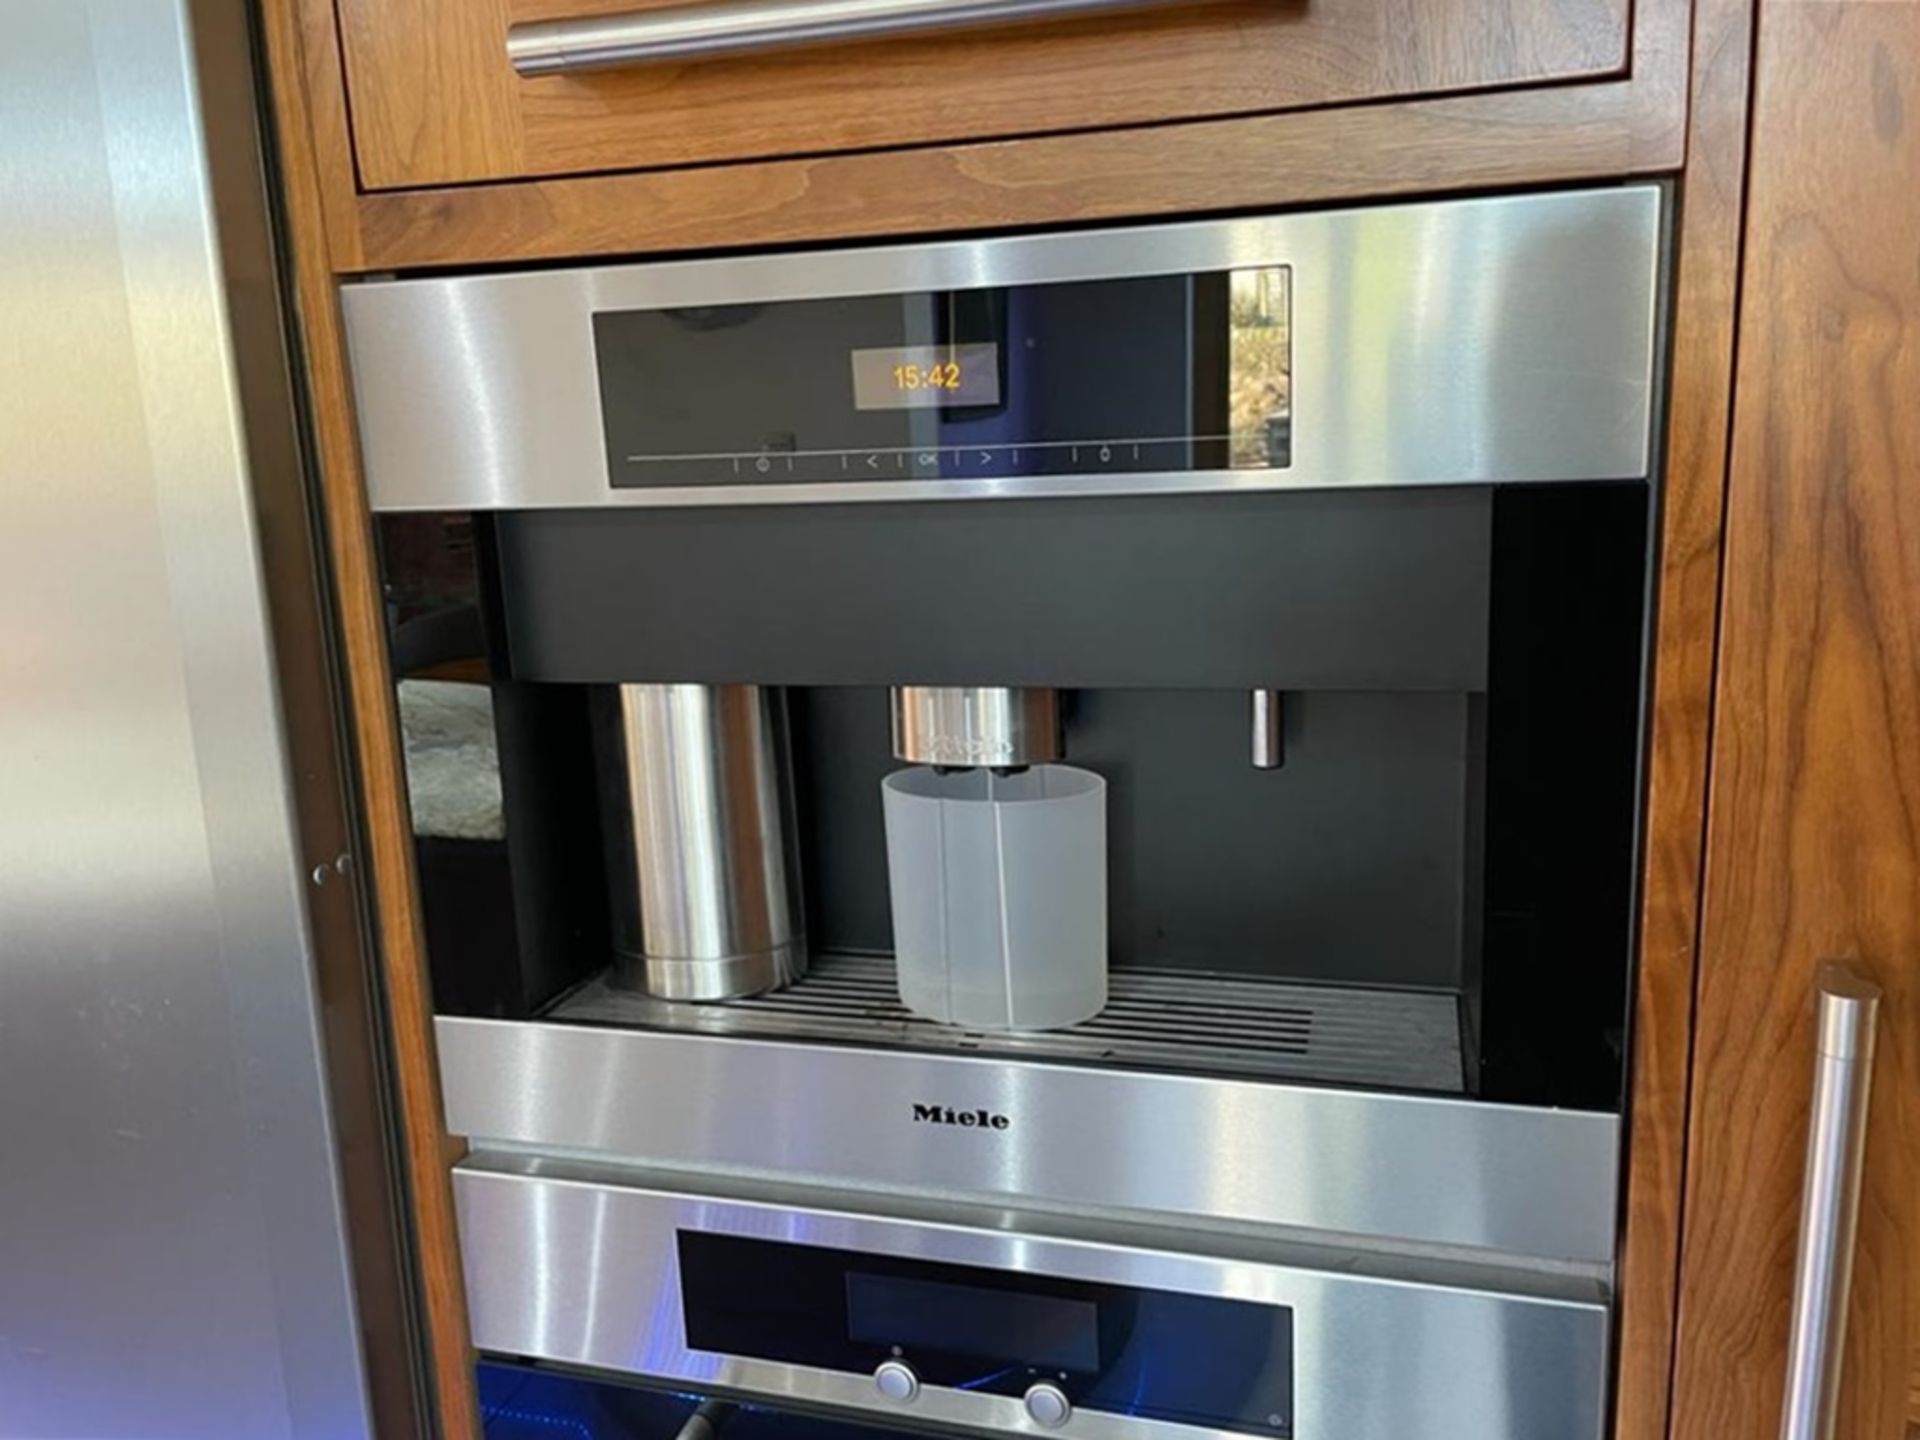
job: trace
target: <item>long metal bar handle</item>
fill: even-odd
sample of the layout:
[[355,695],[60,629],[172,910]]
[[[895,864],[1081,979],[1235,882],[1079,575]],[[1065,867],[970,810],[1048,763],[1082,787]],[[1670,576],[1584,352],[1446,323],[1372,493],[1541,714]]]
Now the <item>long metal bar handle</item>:
[[1835,1422],[1855,1245],[1880,988],[1843,964],[1826,964],[1817,972],[1818,1040],[1785,1390],[1780,1440],[1830,1440]]
[[506,52],[516,72],[525,77],[598,70],[668,60],[732,55],[837,42],[843,43],[960,28],[1172,4],[1180,0],[719,0],[636,12],[516,24],[509,28]]

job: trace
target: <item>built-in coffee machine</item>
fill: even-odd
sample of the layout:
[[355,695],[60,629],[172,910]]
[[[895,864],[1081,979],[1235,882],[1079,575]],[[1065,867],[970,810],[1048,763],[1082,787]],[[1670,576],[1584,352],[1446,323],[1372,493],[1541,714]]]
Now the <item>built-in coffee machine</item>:
[[921,1423],[1122,1440],[1166,1434],[1388,1440],[1443,1425],[1477,1440],[1595,1440],[1605,1427],[1632,958],[1665,193],[1633,186],[1063,234],[354,284],[343,295],[401,683],[448,1126],[473,1148],[455,1175],[475,1342],[489,1354]]

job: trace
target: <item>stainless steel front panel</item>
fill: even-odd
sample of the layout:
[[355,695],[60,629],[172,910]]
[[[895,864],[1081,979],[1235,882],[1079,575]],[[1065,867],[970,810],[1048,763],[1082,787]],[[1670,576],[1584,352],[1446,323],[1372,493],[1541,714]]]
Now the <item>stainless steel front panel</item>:
[[288,428],[290,391],[278,348],[255,349],[245,378],[236,337],[271,329],[274,268],[263,239],[262,158],[252,123],[249,9],[241,0],[10,0],[0,7],[0,723],[0,1434],[45,1440],[178,1436],[342,1440],[371,1434],[303,897],[311,858],[297,848],[250,483],[275,447],[248,443],[267,421],[241,398],[276,401]]
[[[1631,187],[1095,232],[745,258],[351,284],[343,292],[371,501],[378,510],[463,510],[660,504],[763,503],[1641,478],[1648,472],[1662,205],[1658,186]],[[1290,469],[619,490],[610,487],[590,316],[600,311],[1047,283],[1278,265],[1293,269],[1292,465]]]
[[[1518,1257],[1608,1267],[1614,1251],[1618,1120],[1610,1115],[967,1056],[441,1016],[436,1025],[448,1127],[482,1147],[492,1144],[584,1151],[638,1163],[745,1169],[830,1182],[1303,1229],[1403,1245],[1484,1249]],[[962,1126],[925,1118],[925,1109],[1006,1116],[1006,1127]]]
[[1294,1434],[1302,1440],[1398,1440],[1437,1433],[1480,1440],[1595,1440],[1604,1432],[1608,1309],[1598,1301],[1357,1275],[1243,1256],[1220,1258],[1178,1250],[1033,1233],[1015,1216],[993,1214],[933,1223],[798,1203],[765,1203],[571,1177],[536,1163],[513,1165],[480,1157],[455,1173],[473,1340],[483,1350],[626,1372],[786,1401],[1075,1440],[1228,1440],[1231,1433],[1081,1409],[1056,1431],[1035,1424],[1017,1399],[926,1385],[908,1405],[881,1397],[869,1376],[693,1350],[687,1345],[675,1237],[682,1229],[1286,1306],[1294,1311]]

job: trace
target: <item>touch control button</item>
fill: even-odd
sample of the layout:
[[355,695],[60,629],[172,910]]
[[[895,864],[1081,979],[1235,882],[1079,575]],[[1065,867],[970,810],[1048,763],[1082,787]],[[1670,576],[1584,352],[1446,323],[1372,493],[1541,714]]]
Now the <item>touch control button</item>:
[[1025,1407],[1030,1418],[1042,1427],[1055,1428],[1064,1425],[1071,1415],[1073,1407],[1064,1392],[1054,1384],[1043,1382],[1030,1386],[1025,1395]]
[[907,1364],[895,1360],[889,1360],[881,1364],[874,1373],[874,1382],[879,1393],[887,1399],[901,1403],[909,1403],[916,1398],[920,1387],[917,1375]]

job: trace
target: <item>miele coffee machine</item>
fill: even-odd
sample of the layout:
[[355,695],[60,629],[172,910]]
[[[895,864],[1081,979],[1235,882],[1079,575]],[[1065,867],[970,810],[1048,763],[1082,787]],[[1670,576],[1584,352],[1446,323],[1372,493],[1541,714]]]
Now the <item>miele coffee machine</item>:
[[[1237,1435],[1386,1440],[1433,1427],[1483,1440],[1594,1440],[1605,1423],[1632,947],[1665,193],[1636,186],[1077,233],[358,284],[344,300],[394,621],[450,1129],[472,1142],[456,1179],[475,1341],[491,1355],[926,1424],[1108,1438]],[[1062,800],[1092,793],[1100,813],[1044,832]],[[1034,1008],[1033,983],[1072,979],[1072,1002]]]

